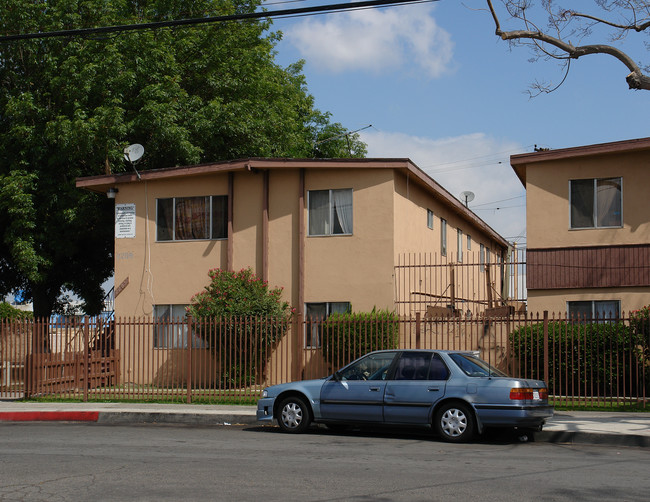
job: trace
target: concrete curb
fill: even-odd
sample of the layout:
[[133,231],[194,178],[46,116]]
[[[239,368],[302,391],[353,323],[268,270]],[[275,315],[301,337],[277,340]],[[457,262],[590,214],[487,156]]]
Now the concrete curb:
[[203,425],[207,426],[218,425],[249,425],[258,424],[257,420],[255,415],[241,414],[217,414],[195,413],[177,413],[155,412],[100,412],[97,422],[103,424],[121,425],[136,424],[165,424],[188,425]]
[[610,434],[594,432],[560,431],[542,431],[535,434],[535,441],[562,444],[580,444],[607,445],[627,447],[650,447],[650,436],[646,436],[631,434]]
[[[110,409],[105,406],[79,405],[56,409],[59,405],[44,404],[30,407],[16,407],[0,412],[0,425],[4,422],[94,422],[98,424],[113,425],[164,424],[195,426],[223,426],[234,425],[259,426],[254,408],[240,408],[236,406],[216,407],[212,408],[170,407],[165,409],[138,406],[127,408]],[[586,414],[575,413],[572,415],[558,414],[556,422],[547,424],[549,428],[535,434],[535,441],[560,444],[607,445],[623,447],[639,447],[650,448],[650,432],[650,418],[636,414],[626,415]]]

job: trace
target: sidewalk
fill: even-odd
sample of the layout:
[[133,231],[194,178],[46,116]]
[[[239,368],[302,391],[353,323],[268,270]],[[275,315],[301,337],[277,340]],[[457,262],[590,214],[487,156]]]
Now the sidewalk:
[[[145,423],[199,425],[257,425],[255,406],[163,404],[87,403],[39,403],[8,401],[0,401],[0,423],[12,421],[89,421],[104,424],[141,424]],[[543,430],[535,435],[535,440],[557,443],[603,444],[650,447],[650,413],[596,412],[577,412],[557,411],[552,419],[548,421]]]

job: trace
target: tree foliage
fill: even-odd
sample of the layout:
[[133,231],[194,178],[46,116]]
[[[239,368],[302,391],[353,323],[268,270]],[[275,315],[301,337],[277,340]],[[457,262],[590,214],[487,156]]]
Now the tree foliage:
[[[291,312],[288,303],[282,300],[282,288],[271,289],[266,282],[255,276],[251,268],[236,272],[219,269],[209,271],[210,283],[192,298],[188,313],[192,319],[193,332],[201,338],[206,346],[218,356],[220,371],[217,380],[218,384],[221,388],[244,387],[256,382],[261,382],[266,361],[272,347],[280,340],[287,330]],[[253,357],[241,357],[248,352],[257,354]]]
[[[496,35],[514,45],[524,45],[530,48],[536,60],[540,58],[558,60],[568,74],[571,61],[589,55],[607,55],[615,58],[627,68],[626,80],[630,89],[650,90],[650,65],[637,62],[634,54],[625,49],[632,42],[643,43],[646,49],[650,46],[647,38],[631,41],[636,37],[647,37],[650,33],[650,3],[646,0],[596,0],[592,3],[580,2],[580,10],[576,10],[576,2],[564,2],[563,6],[552,0],[501,0],[502,12],[496,9],[492,0],[486,0],[496,28]],[[533,85],[535,93],[550,92],[558,87],[538,82]],[[501,17],[513,28],[506,30],[502,27]]]
[[[365,145],[353,136],[350,148],[334,142],[315,147],[320,140],[347,132],[341,124],[331,122],[329,114],[318,111],[307,91],[300,61],[284,69],[274,62],[274,51],[281,34],[269,31],[270,23],[263,20],[127,32],[118,35],[38,39],[0,43],[0,295],[21,290],[27,299],[33,299],[35,315],[50,315],[64,287],[86,300],[86,313],[99,312],[103,295],[100,285],[112,273],[112,203],[105,198],[75,189],[76,177],[125,171],[122,149],[130,143],[142,143],[147,151],[138,169],[148,169],[253,156],[264,157],[365,156]],[[258,9],[261,0],[67,0],[49,1],[5,0],[0,7],[0,31],[1,35],[63,30],[250,12]]]

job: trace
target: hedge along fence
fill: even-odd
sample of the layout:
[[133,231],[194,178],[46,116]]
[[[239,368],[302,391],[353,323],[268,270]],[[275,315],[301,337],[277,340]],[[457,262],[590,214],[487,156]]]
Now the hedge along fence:
[[511,350],[516,376],[546,380],[551,394],[555,396],[568,398],[588,396],[593,399],[603,398],[607,400],[627,398],[637,398],[645,400],[647,391],[650,387],[650,367],[648,363],[648,334],[630,322],[583,322],[560,320],[547,323],[548,338],[545,342],[544,323],[531,324],[517,329],[510,335]]
[[369,352],[376,350],[397,349],[399,341],[399,319],[396,313],[386,310],[374,311],[363,313],[334,313],[322,322],[322,350],[323,358],[333,371],[339,368]]

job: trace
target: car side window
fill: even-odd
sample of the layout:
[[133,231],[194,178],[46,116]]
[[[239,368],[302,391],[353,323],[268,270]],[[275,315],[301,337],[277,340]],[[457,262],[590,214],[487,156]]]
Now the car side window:
[[385,380],[396,354],[395,352],[382,352],[369,355],[339,371],[338,375],[341,380]]
[[424,352],[405,352],[400,356],[395,373],[394,380],[429,380],[430,365],[432,354]]
[[445,364],[442,359],[438,354],[434,354],[431,363],[429,373],[429,380],[447,380],[449,376],[449,370]]

